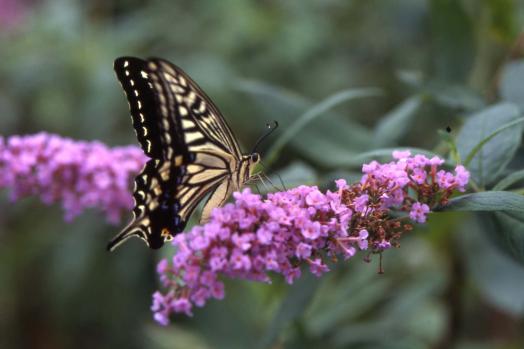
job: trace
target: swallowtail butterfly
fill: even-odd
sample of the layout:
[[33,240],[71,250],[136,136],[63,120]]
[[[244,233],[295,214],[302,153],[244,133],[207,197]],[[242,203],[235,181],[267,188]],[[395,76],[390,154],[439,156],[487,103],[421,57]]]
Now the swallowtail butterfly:
[[165,60],[155,58],[144,60],[132,57],[122,57],[115,60],[114,69],[128,99],[133,125],[139,142],[146,155],[151,158],[135,180],[133,219],[108,245],[110,252],[130,237],[139,237],[152,249],[160,248],[164,243],[183,231],[189,218],[197,205],[209,193],[209,198],[204,206],[201,221],[207,221],[213,208],[223,205],[232,192],[240,189],[250,177],[255,166],[260,161],[257,152],[247,155],[243,155],[237,142],[225,120],[215,105],[196,83],[180,68]]

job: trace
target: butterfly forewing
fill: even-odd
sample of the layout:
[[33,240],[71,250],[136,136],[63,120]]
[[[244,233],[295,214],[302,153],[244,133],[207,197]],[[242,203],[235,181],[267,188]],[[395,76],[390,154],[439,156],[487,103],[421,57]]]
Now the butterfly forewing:
[[164,60],[154,59],[146,61],[131,57],[125,57],[115,60],[115,70],[129,101],[131,114],[138,139],[145,153],[151,157],[140,174],[136,177],[134,194],[135,204],[133,221],[111,241],[108,247],[110,251],[131,236],[139,236],[152,248],[157,248],[183,230],[191,214],[198,204],[209,192],[213,192],[204,210],[205,216],[209,216],[210,207],[223,204],[233,189],[231,179],[238,166],[241,156],[239,147],[228,126],[216,107],[197,85],[179,68]]
[[145,154],[153,158],[158,158],[162,157],[162,151],[163,147],[160,136],[160,129],[158,123],[159,118],[157,114],[156,99],[154,91],[152,89],[147,75],[145,62],[139,59],[128,57],[122,57],[114,61],[114,69],[128,100],[133,126],[136,132],[137,138]]
[[171,63],[161,59],[152,59],[149,63],[149,67],[156,72],[173,94],[175,99],[174,103],[178,110],[181,125],[184,129],[186,137],[195,137],[188,143],[212,145],[221,149],[230,156],[234,156],[239,161],[242,155],[238,144],[225,120],[218,109],[210,99],[194,81],[184,72],[178,67]]

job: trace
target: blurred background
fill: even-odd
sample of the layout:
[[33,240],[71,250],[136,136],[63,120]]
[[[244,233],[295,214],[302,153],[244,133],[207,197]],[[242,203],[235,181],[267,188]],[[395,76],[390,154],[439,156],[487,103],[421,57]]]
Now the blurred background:
[[[501,99],[524,105],[524,2],[516,0],[432,0],[366,1],[332,0],[243,1],[239,0],[148,1],[128,0],[0,0],[0,134],[5,136],[45,131],[83,140],[100,140],[110,145],[137,144],[122,91],[112,71],[113,60],[121,55],[158,56],[176,63],[195,79],[218,105],[247,152],[270,120],[279,120],[282,132],[309,109],[347,89],[352,97],[320,115],[267,161],[268,174],[279,173],[287,186],[312,183],[326,188],[334,178],[357,179],[364,154],[375,149],[401,145],[437,151],[445,151],[437,131],[451,126],[453,135],[469,114]],[[193,318],[179,317],[168,327],[160,327],[151,319],[151,294],[157,287],[155,264],[163,256],[173,255],[173,250],[149,251],[138,238],[111,254],[105,251],[106,242],[122,227],[105,223],[103,213],[90,211],[67,224],[58,205],[46,207],[34,197],[10,204],[6,192],[0,193],[0,348],[449,348],[524,348],[524,266],[495,245],[491,236],[502,228],[468,214],[444,213],[433,215],[429,224],[402,238],[402,248],[388,251],[384,257],[385,275],[377,274],[378,258],[367,264],[358,258],[332,266],[333,272],[321,279],[307,276],[291,288],[276,277],[271,286],[241,281],[227,282],[225,301],[212,301],[203,309],[197,309]],[[260,148],[263,157],[275,138],[270,138]],[[520,147],[515,165],[522,167],[524,153]]]

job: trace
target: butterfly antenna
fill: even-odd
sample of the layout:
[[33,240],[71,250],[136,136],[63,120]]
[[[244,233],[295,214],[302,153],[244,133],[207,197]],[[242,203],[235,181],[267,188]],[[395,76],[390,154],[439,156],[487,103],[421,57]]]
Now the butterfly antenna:
[[259,195],[262,195],[260,190],[257,184],[255,182],[254,185]]
[[[281,184],[283,188],[283,189],[276,187],[273,183],[271,179],[267,176],[265,172],[262,172],[267,180],[270,182],[274,189],[281,191],[282,190],[287,190],[281,177],[278,173],[276,173],[274,174],[278,177]],[[260,164],[264,170],[266,169],[265,165],[261,162],[260,163]]]
[[264,172],[263,175],[265,179],[266,179],[273,188],[274,189],[278,191],[282,190],[276,186],[275,186],[270,177],[268,177]]
[[279,125],[277,121],[275,120],[274,119],[273,124],[267,123],[266,126],[268,129],[268,131],[259,138],[255,144],[251,153],[255,153],[257,149],[257,148],[262,141],[270,135],[273,131],[277,129]]
[[278,173],[275,173],[275,174],[279,179],[280,183],[282,186],[285,192],[286,191],[288,190],[285,185],[281,177]]
[[257,174],[257,175],[261,182],[263,184],[266,191],[267,192],[269,192],[268,187],[266,184],[266,181],[265,183],[264,179],[260,173]]

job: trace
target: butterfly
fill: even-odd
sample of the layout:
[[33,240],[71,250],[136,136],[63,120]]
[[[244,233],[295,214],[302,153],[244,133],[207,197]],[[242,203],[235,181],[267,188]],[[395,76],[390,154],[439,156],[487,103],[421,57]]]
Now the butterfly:
[[192,213],[205,196],[209,195],[202,212],[201,223],[205,223],[210,217],[212,209],[223,205],[232,192],[239,190],[251,177],[260,157],[258,153],[242,154],[238,143],[221,113],[211,100],[193,80],[180,68],[166,60],[155,58],[144,60],[133,57],[120,57],[115,60],[114,69],[128,100],[133,124],[141,148],[150,159],[135,179],[133,219],[108,245],[108,250],[112,251],[130,237],[139,237],[152,249],[160,248],[164,243],[183,231]]

